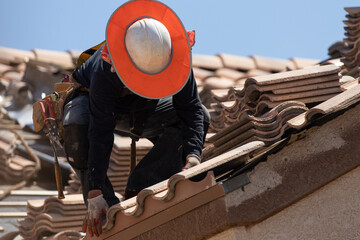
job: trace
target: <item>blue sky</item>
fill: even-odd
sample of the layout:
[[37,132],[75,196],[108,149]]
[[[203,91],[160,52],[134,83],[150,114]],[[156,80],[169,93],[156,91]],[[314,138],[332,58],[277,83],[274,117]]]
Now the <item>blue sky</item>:
[[[196,44],[193,49],[193,53],[213,55],[225,53],[243,56],[257,55],[285,59],[296,57],[319,59],[327,58],[328,47],[332,44],[343,39],[345,30],[343,20],[346,20],[344,7],[360,6],[360,2],[356,0],[302,0],[298,1],[280,0],[216,0],[164,0],[163,2],[172,8],[181,19],[187,29],[196,29]],[[102,41],[105,37],[105,29],[108,20],[113,11],[126,1],[108,0],[97,1],[93,0],[1,0],[0,5],[0,46],[26,50],[30,50],[36,48],[63,51],[72,50],[84,50]]]

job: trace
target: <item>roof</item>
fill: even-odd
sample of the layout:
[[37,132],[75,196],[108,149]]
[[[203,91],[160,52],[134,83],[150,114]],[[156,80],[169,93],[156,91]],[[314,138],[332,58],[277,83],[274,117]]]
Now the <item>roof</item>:
[[[208,55],[193,55],[193,68],[202,101],[210,110],[212,118],[211,127],[203,154],[203,162],[199,165],[179,173],[164,181],[143,190],[135,197],[122,202],[108,211],[108,219],[102,239],[183,239],[206,238],[235,225],[242,226],[257,223],[273,215],[342,175],[360,165],[357,136],[359,129],[356,124],[360,109],[360,98],[358,50],[360,8],[346,8],[345,39],[329,47],[329,59],[324,61],[297,58],[287,59],[277,59],[259,56],[236,56],[228,54]],[[2,100],[10,118],[16,119],[19,125],[31,127],[31,119],[20,119],[34,100],[41,98],[41,94],[51,91],[53,83],[60,80],[64,74],[70,73],[79,52],[75,51],[60,52],[38,49],[27,51],[5,48],[0,48],[0,89]],[[79,181],[73,173],[68,179],[66,200],[58,200],[55,196],[27,202],[27,216],[18,221],[20,234],[27,240],[50,235],[52,240],[66,237],[76,239],[81,238],[80,230],[85,208],[81,198]],[[118,193],[123,193],[129,171],[130,138],[117,136],[114,145],[108,175]],[[2,154],[5,168],[0,169],[0,176],[8,182],[25,175],[34,164],[27,155],[14,155],[10,156]],[[138,160],[150,150],[152,144],[144,140],[138,144]],[[32,145],[41,153],[50,154],[42,141],[35,140]],[[7,151],[10,145],[2,140],[0,150]],[[66,163],[62,162],[65,169]]]

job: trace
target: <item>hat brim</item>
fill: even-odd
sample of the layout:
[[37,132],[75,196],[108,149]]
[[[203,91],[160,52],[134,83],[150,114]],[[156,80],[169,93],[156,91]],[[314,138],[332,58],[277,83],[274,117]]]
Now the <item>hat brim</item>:
[[[126,87],[136,94],[149,99],[157,99],[173,95],[180,91],[185,85],[190,74],[191,68],[191,51],[188,36],[184,27],[181,21],[171,9],[163,3],[151,0],[134,0],[126,3],[121,6],[113,13],[108,22],[106,32],[106,41],[112,62],[117,74]],[[164,24],[170,34],[172,45],[172,56],[171,61],[167,67],[161,72],[154,74],[147,74],[139,70],[132,62],[127,52],[125,45],[125,34],[128,27],[136,20],[142,18],[153,18]]]

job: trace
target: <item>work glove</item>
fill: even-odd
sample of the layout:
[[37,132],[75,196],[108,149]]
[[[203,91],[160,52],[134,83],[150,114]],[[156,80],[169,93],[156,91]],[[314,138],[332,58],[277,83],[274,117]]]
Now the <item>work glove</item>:
[[182,170],[183,170],[183,171],[188,169],[192,167],[200,164],[200,159],[197,155],[193,154],[189,154],[188,156],[187,154],[186,161],[185,166],[184,166]]
[[93,198],[89,198],[88,201],[87,215],[86,215],[82,228],[82,232],[86,233],[87,229],[88,229],[90,236],[93,237],[94,235],[99,236],[102,232],[102,226],[105,224],[106,220],[106,214],[109,208],[107,203],[103,197],[102,193],[101,195],[97,196]]

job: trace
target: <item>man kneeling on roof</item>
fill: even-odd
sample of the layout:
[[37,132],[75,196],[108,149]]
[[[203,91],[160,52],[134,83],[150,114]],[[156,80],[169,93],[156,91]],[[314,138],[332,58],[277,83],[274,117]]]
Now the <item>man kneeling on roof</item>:
[[101,215],[110,207],[119,203],[107,174],[109,160],[113,145],[115,129],[129,134],[133,138],[145,137],[155,144],[149,152],[130,173],[125,192],[125,199],[135,196],[143,189],[166,179],[178,172],[200,163],[200,157],[209,123],[209,113],[200,101],[195,80],[191,67],[191,47],[194,42],[194,32],[188,32],[183,26],[176,14],[164,4],[153,0],[137,0],[125,3],[114,12],[108,23],[106,33],[106,42],[72,74],[71,80],[79,83],[91,91],[87,92],[77,91],[75,95],[64,107],[64,135],[65,147],[69,161],[80,179],[88,213],[83,226],[83,231],[98,236],[102,231]]

